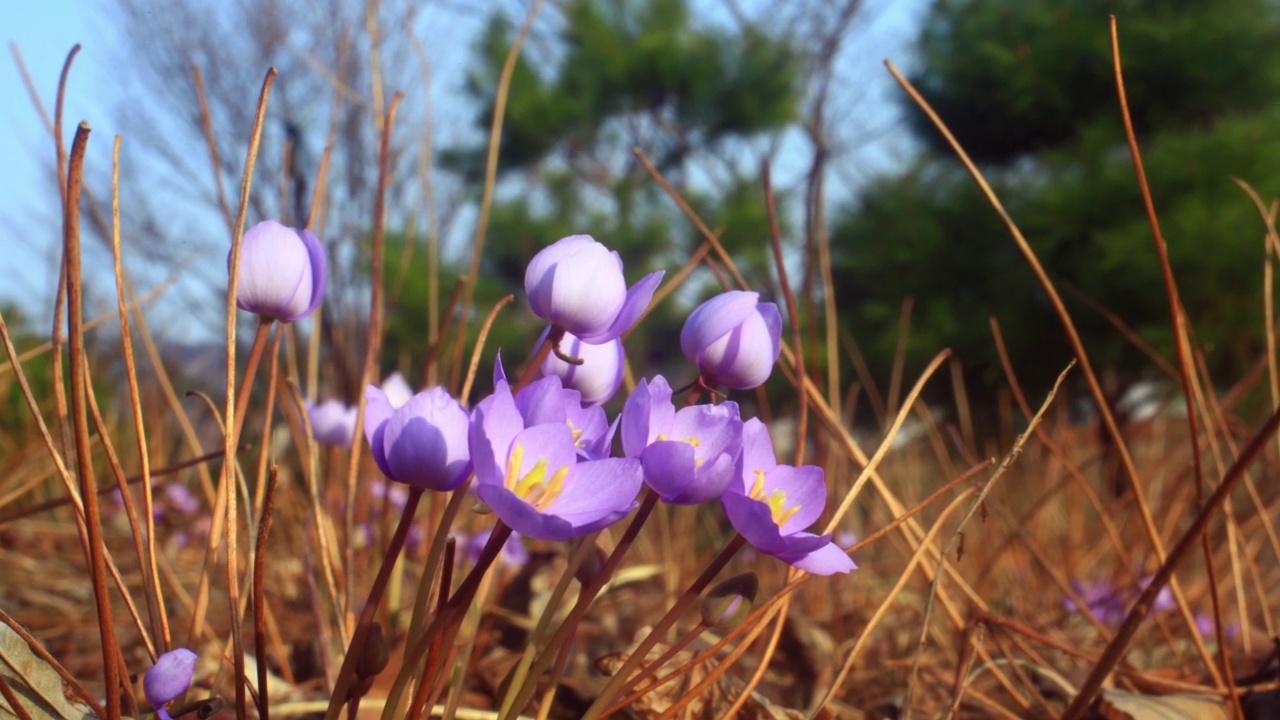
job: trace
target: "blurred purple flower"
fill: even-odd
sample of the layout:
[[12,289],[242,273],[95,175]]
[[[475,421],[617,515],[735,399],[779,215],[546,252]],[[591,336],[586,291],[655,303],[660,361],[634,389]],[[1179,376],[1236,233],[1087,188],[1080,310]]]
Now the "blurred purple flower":
[[617,338],[633,325],[646,308],[663,275],[661,271],[647,275],[629,289],[626,285],[621,258],[588,235],[572,235],[553,243],[536,254],[526,268],[525,290],[534,314],[556,327],[571,333],[585,342],[598,344]]
[[[503,546],[497,561],[499,565],[514,569],[522,568],[529,558],[529,554],[519,533],[513,532]],[[464,546],[467,557],[473,565],[478,561],[481,554],[492,534],[492,529],[485,529],[478,532],[468,538],[464,538]]]
[[833,543],[831,534],[819,536],[802,531],[817,520],[824,508],[826,497],[824,474],[821,468],[810,466],[797,467],[777,465],[767,429],[760,420],[753,418],[745,423],[743,429],[743,469],[738,482],[732,483],[720,501],[733,526],[759,551],[776,557],[809,573],[824,575],[849,572],[857,567],[848,555]]
[[292,322],[308,315],[320,305],[327,280],[327,263],[321,242],[306,229],[299,231],[267,219],[247,230],[242,238],[237,289],[237,306],[271,321]]
[[413,390],[401,372],[394,371],[384,379],[380,388],[387,397],[393,408],[399,408],[408,402],[414,394]]
[[[552,391],[577,394],[558,387],[559,378],[547,378],[526,388],[526,411],[521,412],[506,380],[498,378],[494,393],[480,402],[471,414],[470,445],[476,473],[476,493],[507,525],[524,536],[546,540],[567,540],[602,528],[624,517],[633,508],[642,477],[640,462],[632,459],[579,460],[579,448],[568,422],[556,418],[565,408]],[[550,381],[555,384],[538,391],[534,387]]]
[[178,648],[161,655],[156,662],[145,674],[143,682],[144,694],[148,703],[155,709],[161,720],[171,720],[164,706],[183,694],[189,688],[194,672],[197,655],[189,649]]
[[[541,367],[541,373],[544,377],[553,375],[560,378],[564,387],[579,391],[584,406],[598,406],[608,401],[617,391],[622,383],[625,359],[621,339],[608,340],[602,344],[587,344],[571,333],[566,333],[560,344],[561,350],[569,356],[583,360],[582,365],[572,365],[553,354],[548,354]],[[539,339],[537,345],[541,345],[549,331]]]
[[760,303],[758,292],[729,291],[712,298],[701,305],[686,320],[681,333],[681,348],[685,356],[697,365],[709,384],[720,384],[732,389],[751,389],[765,383],[779,355],[782,320],[777,306],[772,303]]
[[340,401],[330,399],[317,404],[308,403],[306,407],[315,441],[323,445],[350,447],[355,430],[357,408],[345,404]]
[[641,458],[645,481],[665,502],[677,504],[696,504],[719,498],[734,480],[742,475],[743,426],[736,403],[726,402],[716,405],[698,405],[675,410],[670,386],[662,376],[655,376],[651,381],[641,380],[627,400],[621,415],[622,442],[625,456]]
[[470,470],[470,461],[467,436],[469,419],[466,412],[459,403],[442,388],[436,387],[415,395],[403,406],[395,409],[385,392],[371,384],[366,390],[366,412],[365,433],[377,466],[389,479],[417,487],[440,491],[451,491],[463,482]]
[[203,507],[200,501],[190,490],[187,486],[179,483],[166,483],[164,490],[164,497],[168,505],[188,515],[195,515],[201,512]]

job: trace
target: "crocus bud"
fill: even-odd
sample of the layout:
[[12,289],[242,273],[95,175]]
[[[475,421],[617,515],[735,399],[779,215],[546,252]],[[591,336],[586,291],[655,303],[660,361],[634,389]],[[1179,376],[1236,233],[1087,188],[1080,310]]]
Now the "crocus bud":
[[350,446],[355,429],[357,408],[349,406],[337,400],[327,400],[318,404],[307,404],[308,415],[311,425],[313,437],[319,444],[346,447]]
[[271,220],[258,223],[244,233],[240,250],[236,306],[270,320],[289,322],[302,318],[314,311],[320,304],[327,281],[327,262],[320,241],[306,229],[298,231]]
[[636,321],[646,308],[663,273],[652,273],[627,289],[621,258],[588,235],[575,235],[561,239],[536,254],[527,267],[525,277],[525,289],[533,312],[539,317],[586,342],[599,344],[617,338]]
[[144,674],[143,687],[145,697],[161,718],[168,720],[169,716],[163,707],[184,693],[190,685],[194,672],[197,655],[188,649],[178,648],[160,656],[152,667]]
[[371,624],[363,646],[358,656],[355,669],[356,677],[361,678],[371,678],[379,674],[388,665],[390,649],[381,623],[374,620]]
[[719,629],[726,629],[734,627],[741,623],[749,614],[758,591],[758,579],[755,573],[749,572],[729,578],[714,586],[703,599],[701,612],[703,621],[707,626]]
[[452,490],[462,483],[470,471],[470,453],[468,447],[468,415],[458,402],[442,388],[436,387],[417,394],[401,407],[394,409],[388,397],[380,388],[370,385],[366,390],[366,414],[365,431],[375,463],[389,479],[417,487],[440,491]]
[[732,389],[749,389],[757,387],[767,380],[780,353],[781,317],[777,306],[772,303],[760,303],[758,292],[729,291],[712,298],[697,308],[688,318],[681,332],[681,348],[686,357],[697,365],[708,384],[719,384]]
[[609,400],[621,386],[625,360],[621,340],[613,339],[601,344],[586,343],[567,332],[559,345],[564,355],[584,361],[579,365],[570,364],[553,353],[548,354],[541,367],[543,377],[553,375],[560,377],[563,387],[580,392],[583,406],[590,407],[601,405]]

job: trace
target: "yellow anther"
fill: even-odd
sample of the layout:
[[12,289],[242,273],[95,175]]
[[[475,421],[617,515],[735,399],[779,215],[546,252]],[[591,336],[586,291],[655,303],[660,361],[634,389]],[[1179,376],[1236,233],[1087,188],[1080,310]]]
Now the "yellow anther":
[[755,500],[764,502],[770,507],[772,520],[780,527],[790,520],[802,508],[798,504],[787,508],[785,491],[776,488],[769,496],[765,497],[764,486],[764,470],[755,470],[755,480],[748,496]]
[[531,470],[522,477],[520,473],[523,457],[523,446],[515,445],[509,456],[505,481],[508,488],[523,500],[539,510],[545,509],[561,494],[569,469],[566,465],[548,476],[548,464],[546,458],[540,458]]

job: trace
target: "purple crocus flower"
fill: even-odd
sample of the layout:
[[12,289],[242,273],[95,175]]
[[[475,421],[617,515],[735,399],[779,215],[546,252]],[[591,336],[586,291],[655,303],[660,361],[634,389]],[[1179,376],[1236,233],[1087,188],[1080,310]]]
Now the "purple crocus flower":
[[355,430],[357,409],[338,400],[330,399],[317,404],[307,403],[307,411],[315,441],[323,445],[350,447]]
[[190,490],[187,486],[179,483],[167,483],[164,489],[164,497],[170,506],[188,515],[194,515],[200,513],[203,507],[200,501]]
[[716,296],[699,306],[687,319],[681,333],[681,348],[685,356],[698,366],[704,378],[711,384],[717,383],[732,389],[749,389],[757,387],[767,380],[779,355],[782,320],[777,306],[772,303],[760,303],[758,292],[730,291]]
[[[609,458],[594,460],[580,459],[573,432],[565,421],[530,423],[521,412],[506,380],[498,379],[494,393],[480,402],[473,411],[469,442],[476,472],[476,493],[511,529],[527,537],[552,541],[566,540],[598,530],[624,517],[633,508],[643,475],[638,459]],[[554,377],[539,382],[559,382]]]
[[[613,339],[600,344],[587,343],[570,333],[566,333],[560,344],[561,350],[570,357],[579,358],[584,362],[580,365],[569,364],[554,354],[548,354],[541,367],[541,375],[546,376],[554,375],[560,378],[564,386],[581,393],[583,406],[598,406],[608,401],[617,391],[622,384],[625,358],[621,339]],[[537,345],[542,343],[548,333],[544,332]]]
[[[548,376],[531,383],[515,394],[515,403],[526,427],[547,423],[564,423],[570,428],[578,452],[590,460],[609,456],[616,425],[608,423],[603,409],[597,406],[585,407],[580,392],[564,387],[558,376]],[[495,387],[501,382],[507,382],[499,354],[495,367],[494,377]]]
[[436,387],[414,395],[402,407],[394,408],[386,393],[371,384],[366,390],[366,413],[365,432],[375,463],[389,479],[417,487],[440,491],[452,490],[462,483],[470,471],[470,458],[468,448],[468,415],[460,404],[442,388]]
[[822,469],[814,466],[797,467],[777,465],[767,429],[761,421],[754,418],[743,424],[743,471],[738,482],[733,483],[721,498],[722,507],[733,525],[755,549],[778,558],[809,573],[824,575],[849,572],[857,567],[849,556],[832,542],[832,535],[816,535],[802,531],[817,520],[825,505],[826,487]]
[[143,682],[144,696],[162,720],[172,720],[163,707],[180,696],[189,688],[193,676],[197,657],[196,653],[184,648],[178,648],[159,656],[155,664],[145,674]]
[[321,242],[306,229],[299,231],[267,219],[247,230],[242,238],[237,289],[237,306],[271,321],[292,322],[308,315],[320,305],[327,280],[327,263]]
[[536,254],[526,268],[525,289],[532,310],[538,317],[586,342],[598,344],[617,338],[634,324],[645,309],[663,275],[661,271],[647,275],[629,289],[626,285],[621,258],[588,235],[573,235],[553,243]]
[[621,415],[622,442],[625,456],[641,458],[645,481],[665,502],[677,504],[696,504],[721,497],[732,482],[742,474],[743,426],[736,403],[726,402],[716,405],[696,405],[676,411],[672,402],[672,390],[663,376],[655,376],[652,381],[641,380],[627,400]]

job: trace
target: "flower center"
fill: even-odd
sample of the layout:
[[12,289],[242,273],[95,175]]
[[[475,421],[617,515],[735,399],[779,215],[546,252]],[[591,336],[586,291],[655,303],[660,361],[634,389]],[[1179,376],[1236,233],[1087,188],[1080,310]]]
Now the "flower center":
[[780,489],[776,489],[766,497],[764,490],[764,471],[756,469],[755,474],[755,481],[749,494],[750,498],[766,503],[771,511],[772,520],[780,527],[790,520],[802,507],[798,504],[788,507],[786,503],[786,493]]
[[545,457],[539,458],[530,471],[521,477],[520,472],[523,462],[524,448],[518,444],[513,447],[509,456],[506,471],[506,486],[520,498],[538,510],[543,511],[561,494],[569,468],[563,467],[548,476],[548,463]]
[[[700,442],[697,436],[690,436],[683,439],[678,438],[675,440],[685,442],[695,448],[695,456],[694,465],[695,469],[700,468],[704,461],[704,458],[698,456],[697,450],[700,448]],[[655,442],[668,440],[666,433],[661,433],[655,438]]]

